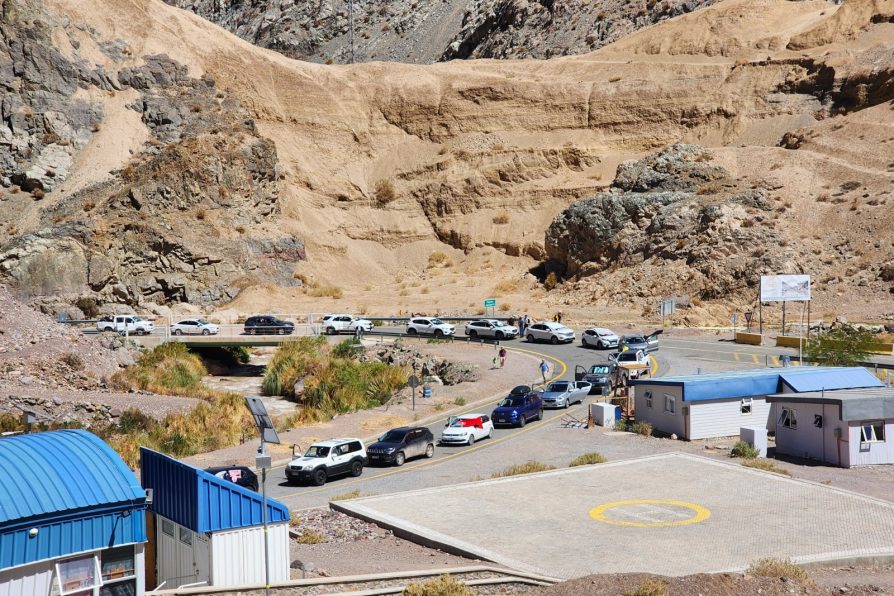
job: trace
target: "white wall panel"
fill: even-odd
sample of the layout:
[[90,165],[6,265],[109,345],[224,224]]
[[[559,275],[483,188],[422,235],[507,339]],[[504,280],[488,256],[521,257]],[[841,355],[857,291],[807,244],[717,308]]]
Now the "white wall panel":
[[[212,533],[212,584],[216,586],[237,585],[263,585],[265,577],[263,526]],[[270,582],[285,581],[289,579],[289,548],[288,525],[282,523],[269,526]]]

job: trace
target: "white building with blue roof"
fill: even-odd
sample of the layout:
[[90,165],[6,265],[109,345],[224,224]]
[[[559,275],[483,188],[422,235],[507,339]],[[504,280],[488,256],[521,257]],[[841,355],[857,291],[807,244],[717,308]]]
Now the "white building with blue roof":
[[[262,497],[254,491],[152,450],[141,448],[141,479],[144,487],[152,490],[150,544],[154,545],[155,560],[148,563],[156,573],[154,584],[156,588],[169,589],[185,586],[263,586],[265,582],[263,507]],[[272,499],[267,499],[268,531],[266,535],[269,550],[270,582],[282,582],[290,579],[289,534],[290,511],[284,504]]]
[[769,395],[877,387],[882,387],[883,383],[863,367],[805,367],[767,368],[696,375],[662,377],[631,381],[634,388],[635,420],[648,422],[658,431],[689,440],[739,435],[741,427],[762,427],[775,431],[776,425],[772,404],[766,400]]
[[48,596],[53,595],[126,596],[141,595],[145,592],[144,545],[146,541],[145,492],[133,473],[116,452],[94,434],[81,430],[59,430],[0,438],[0,596]]

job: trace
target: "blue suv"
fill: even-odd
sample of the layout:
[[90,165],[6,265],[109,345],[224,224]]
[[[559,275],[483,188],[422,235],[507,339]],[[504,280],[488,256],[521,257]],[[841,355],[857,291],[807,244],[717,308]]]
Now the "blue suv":
[[543,415],[543,402],[540,392],[532,390],[529,386],[524,385],[515,387],[506,398],[501,401],[493,412],[491,417],[494,425],[509,425],[523,427],[530,420],[541,420]]

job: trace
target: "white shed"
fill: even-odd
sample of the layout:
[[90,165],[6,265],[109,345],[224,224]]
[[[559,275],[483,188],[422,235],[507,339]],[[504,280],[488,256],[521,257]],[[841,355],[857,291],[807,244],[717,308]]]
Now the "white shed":
[[764,426],[771,432],[776,427],[771,405],[765,396],[780,393],[794,393],[817,390],[822,388],[833,389],[878,387],[883,384],[866,369],[858,367],[787,367],[783,368],[768,368],[697,375],[652,378],[632,381],[634,389],[634,408],[636,420],[648,422],[658,431],[690,440],[738,435],[742,426]]
[[[156,586],[171,588],[188,585],[228,586],[263,585],[265,581],[263,510],[261,494],[161,454],[144,448],[141,452],[141,477],[144,487],[153,491],[151,508],[155,521],[154,535],[149,536],[150,544],[155,545],[156,565]],[[271,583],[286,581],[290,578],[288,525],[290,518],[288,507],[269,498],[267,504],[269,530],[268,539]]]
[[774,425],[776,433],[776,453],[814,460],[842,467],[894,463],[894,388],[861,389],[770,395],[767,399],[777,407]]

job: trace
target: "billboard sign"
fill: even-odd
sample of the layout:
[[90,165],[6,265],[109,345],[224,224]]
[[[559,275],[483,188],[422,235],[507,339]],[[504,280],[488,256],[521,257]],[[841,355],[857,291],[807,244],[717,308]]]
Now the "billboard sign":
[[761,276],[760,302],[791,301],[810,301],[810,275],[770,275],[768,276]]

